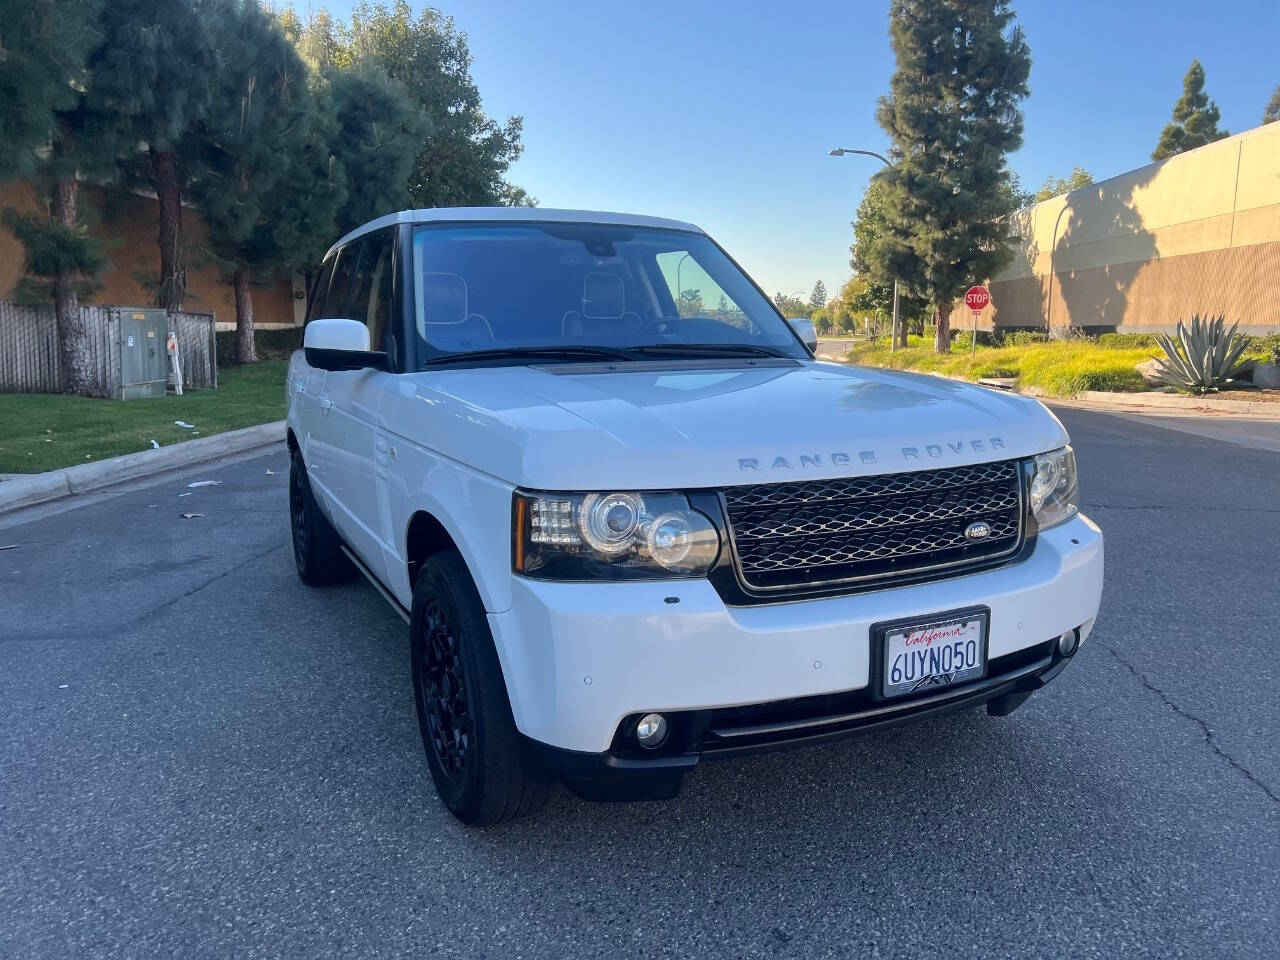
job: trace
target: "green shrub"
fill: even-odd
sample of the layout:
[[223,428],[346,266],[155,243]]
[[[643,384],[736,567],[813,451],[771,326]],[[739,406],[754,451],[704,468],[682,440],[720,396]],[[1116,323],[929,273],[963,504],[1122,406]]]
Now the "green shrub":
[[[952,350],[968,350],[972,349],[973,333],[969,330],[957,331],[953,329],[952,338]],[[979,347],[988,347],[997,345],[998,335],[988,331],[978,330],[977,335],[977,343]]]
[[1097,338],[1098,346],[1110,349],[1125,349],[1146,348],[1157,349],[1159,345],[1156,335],[1137,333],[1104,333]]
[[[254,334],[256,351],[259,359],[278,358],[286,358],[295,350],[301,347],[303,327],[277,329],[255,329]],[[220,331],[216,334],[217,352],[217,360],[219,368],[236,364],[235,349],[235,330]]]
[[1044,331],[1028,330],[999,331],[999,343],[1003,346],[1019,346],[1044,343],[1048,341],[1048,336]]

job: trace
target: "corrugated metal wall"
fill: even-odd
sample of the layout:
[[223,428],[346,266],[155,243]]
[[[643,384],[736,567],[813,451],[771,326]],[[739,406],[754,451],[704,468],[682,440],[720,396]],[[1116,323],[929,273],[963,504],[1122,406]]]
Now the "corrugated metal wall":
[[[1280,331],[1280,123],[1264,126],[1037,204],[1014,215],[1009,230],[1016,238],[1013,261],[990,281],[993,305],[980,316],[979,327],[1119,329],[1136,332],[1171,329],[1194,314],[1221,314],[1250,332]],[[967,330],[972,319],[961,303],[952,315],[953,324]]]
[[[58,393],[63,389],[56,322],[51,307],[21,305],[0,300],[0,392]],[[177,336],[185,389],[215,388],[217,384],[215,317],[210,313],[169,313],[169,327]],[[117,311],[128,307],[81,305],[81,316],[89,332],[87,341],[94,373],[94,392],[102,396],[118,396],[120,389],[120,365]]]

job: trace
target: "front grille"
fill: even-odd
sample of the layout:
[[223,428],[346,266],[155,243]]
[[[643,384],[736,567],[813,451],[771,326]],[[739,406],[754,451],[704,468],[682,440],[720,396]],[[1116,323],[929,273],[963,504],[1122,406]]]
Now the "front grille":
[[[956,572],[1016,553],[1024,537],[1021,462],[1010,460],[971,466],[867,477],[759,485],[726,489],[724,497],[739,574],[748,590],[783,591],[883,578],[904,577],[943,567]],[[978,520],[987,523],[991,533],[983,540],[966,539],[965,530]]]

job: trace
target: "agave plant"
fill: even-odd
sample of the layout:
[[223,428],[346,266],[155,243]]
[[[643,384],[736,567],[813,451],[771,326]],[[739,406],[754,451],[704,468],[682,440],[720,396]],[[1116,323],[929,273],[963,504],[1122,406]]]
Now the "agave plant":
[[1224,331],[1225,319],[1221,314],[1215,319],[1205,319],[1196,313],[1188,328],[1179,320],[1175,339],[1167,334],[1158,334],[1157,341],[1166,356],[1156,358],[1156,377],[1160,382],[1199,394],[1216,391],[1236,374],[1241,366],[1240,358],[1248,343],[1248,338],[1235,332],[1239,323]]

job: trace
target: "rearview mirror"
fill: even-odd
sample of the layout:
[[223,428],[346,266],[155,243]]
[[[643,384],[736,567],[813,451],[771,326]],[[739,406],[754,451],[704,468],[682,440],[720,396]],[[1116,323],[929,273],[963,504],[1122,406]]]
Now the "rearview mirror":
[[786,319],[795,333],[812,353],[816,353],[817,343],[817,335],[816,328],[812,321],[806,318],[797,317]]
[[370,368],[385,370],[389,369],[389,358],[385,352],[371,351],[368,328],[356,320],[336,318],[313,319],[305,328],[303,346],[306,362],[312,367],[329,371],[346,371]]

